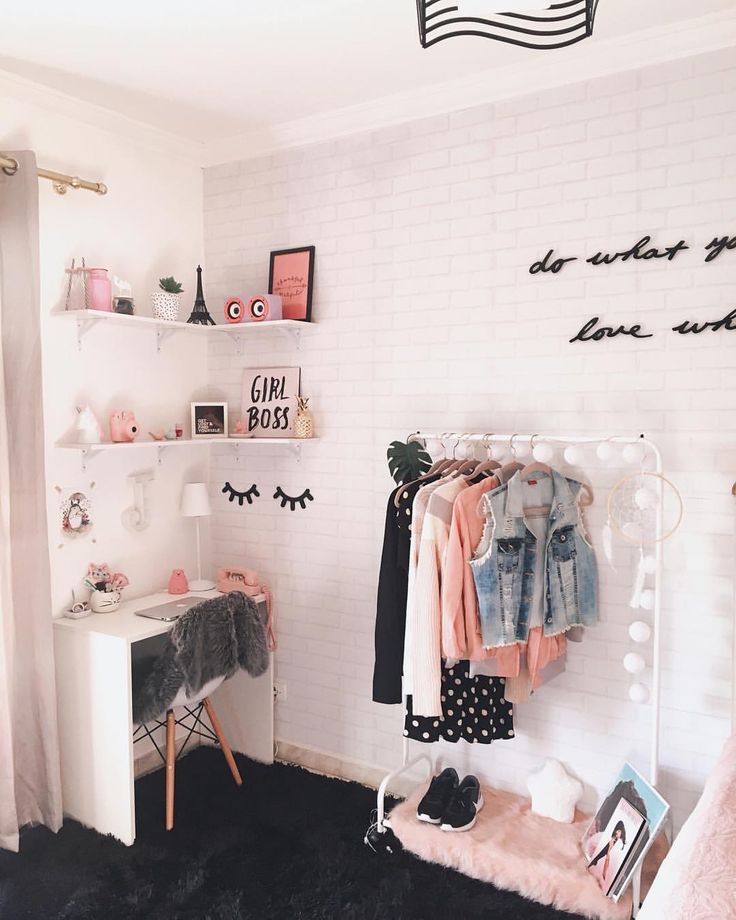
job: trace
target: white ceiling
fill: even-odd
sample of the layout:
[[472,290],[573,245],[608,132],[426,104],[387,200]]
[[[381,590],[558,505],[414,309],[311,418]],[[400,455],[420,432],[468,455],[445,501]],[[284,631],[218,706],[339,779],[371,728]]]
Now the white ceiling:
[[[461,78],[535,60],[541,55],[571,55],[575,49],[545,52],[523,49],[480,38],[453,38],[425,51],[418,44],[415,0],[209,0],[154,0],[109,4],[84,0],[35,0],[31,2],[6,3],[0,15],[0,69],[197,141],[207,142],[247,132],[268,131],[276,125]],[[600,0],[594,38],[583,45],[712,13],[734,10],[733,0]]]

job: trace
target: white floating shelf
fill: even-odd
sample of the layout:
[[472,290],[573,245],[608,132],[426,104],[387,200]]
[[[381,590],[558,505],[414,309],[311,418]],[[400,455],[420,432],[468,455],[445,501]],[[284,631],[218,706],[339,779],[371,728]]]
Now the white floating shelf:
[[156,447],[158,455],[158,462],[161,463],[164,452],[171,448],[205,445],[227,445],[233,449],[236,459],[240,459],[241,445],[286,446],[300,459],[301,447],[305,442],[319,440],[315,438],[307,439],[258,437],[260,438],[206,438],[165,440],[143,440],[131,442],[106,442],[95,444],[68,442],[57,442],[55,446],[60,449],[79,452],[82,459],[82,469],[86,470],[87,462],[102,452],[126,452],[142,447]]
[[180,331],[202,336],[213,335],[225,335],[230,337],[237,345],[241,352],[243,339],[274,332],[291,337],[298,347],[300,337],[305,327],[313,324],[297,320],[277,320],[257,322],[227,323],[207,326],[179,321],[166,321],[147,316],[119,314],[112,312],[91,310],[55,311],[51,316],[76,324],[78,346],[81,350],[83,338],[90,329],[99,324],[153,330],[156,340],[158,351],[168,338]]

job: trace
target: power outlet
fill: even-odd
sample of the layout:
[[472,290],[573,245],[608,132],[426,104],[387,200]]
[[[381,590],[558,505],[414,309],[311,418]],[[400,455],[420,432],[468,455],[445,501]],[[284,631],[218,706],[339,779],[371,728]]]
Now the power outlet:
[[287,699],[287,686],[285,682],[281,681],[276,681],[274,684],[274,700],[277,702],[285,702]]

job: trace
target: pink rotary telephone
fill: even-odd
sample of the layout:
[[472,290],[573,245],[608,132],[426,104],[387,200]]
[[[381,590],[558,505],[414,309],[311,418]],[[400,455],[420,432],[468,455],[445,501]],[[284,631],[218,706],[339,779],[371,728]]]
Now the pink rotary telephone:
[[251,597],[261,594],[265,595],[268,615],[266,627],[268,646],[272,652],[277,648],[277,641],[275,636],[273,618],[273,606],[272,593],[269,587],[261,582],[259,577],[255,571],[233,567],[219,568],[217,575],[217,589],[222,593],[228,593],[232,591],[239,591]]

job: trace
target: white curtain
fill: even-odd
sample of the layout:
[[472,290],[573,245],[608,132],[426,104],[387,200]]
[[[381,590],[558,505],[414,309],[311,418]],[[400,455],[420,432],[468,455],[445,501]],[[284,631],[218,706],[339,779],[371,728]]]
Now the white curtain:
[[56,832],[61,825],[62,818],[46,516],[39,292],[38,219],[38,185],[36,161],[33,152],[12,153],[20,168],[10,177],[0,168],[0,847],[18,850],[20,826],[42,822]]

